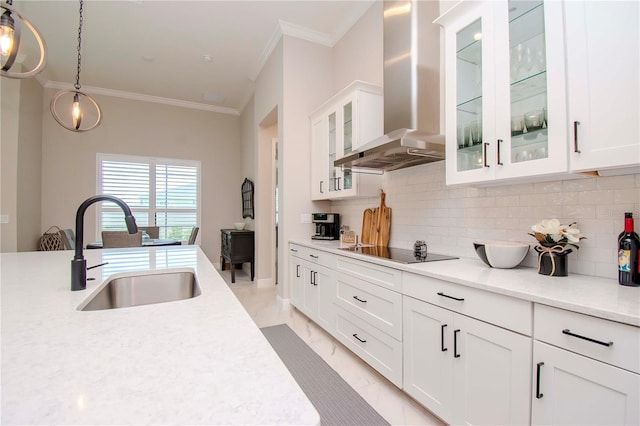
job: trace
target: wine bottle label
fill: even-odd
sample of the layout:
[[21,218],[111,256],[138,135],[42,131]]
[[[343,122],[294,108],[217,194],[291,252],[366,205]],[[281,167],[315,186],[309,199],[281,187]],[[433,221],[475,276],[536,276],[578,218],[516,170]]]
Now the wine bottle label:
[[628,250],[619,249],[618,254],[619,271],[624,272],[631,272],[631,252],[632,251]]

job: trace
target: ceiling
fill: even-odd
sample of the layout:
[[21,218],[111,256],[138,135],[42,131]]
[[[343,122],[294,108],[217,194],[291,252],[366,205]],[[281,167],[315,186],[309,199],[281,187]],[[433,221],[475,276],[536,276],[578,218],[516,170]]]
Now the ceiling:
[[[93,94],[101,94],[148,100],[234,114],[238,114],[252,96],[255,79],[282,34],[292,35],[332,47],[368,9],[375,0],[251,1],[236,0],[218,1],[174,1],[140,0],[108,1],[86,0],[83,7],[82,54],[80,81],[83,91]],[[76,80],[79,11],[79,1],[54,0],[38,1],[14,0],[13,6],[22,12],[41,32],[46,42],[49,56],[46,68],[37,78],[47,87],[71,89]],[[21,52],[26,54],[26,65],[37,55],[28,53],[30,41],[25,28]]]

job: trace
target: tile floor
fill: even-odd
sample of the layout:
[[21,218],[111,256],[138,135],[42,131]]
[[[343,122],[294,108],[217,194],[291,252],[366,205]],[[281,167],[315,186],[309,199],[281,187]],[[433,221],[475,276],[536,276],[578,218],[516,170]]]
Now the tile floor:
[[219,272],[256,323],[258,327],[262,327],[286,323],[347,382],[392,425],[440,425],[444,424],[360,359],[335,339],[297,310],[289,305],[284,306],[277,301],[276,288],[257,288],[244,271],[236,270],[236,283],[231,283],[230,270]]

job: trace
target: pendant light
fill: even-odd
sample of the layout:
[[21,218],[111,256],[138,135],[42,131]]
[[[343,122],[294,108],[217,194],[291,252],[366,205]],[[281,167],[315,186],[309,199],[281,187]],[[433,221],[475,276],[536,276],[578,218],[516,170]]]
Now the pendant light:
[[[2,61],[2,66],[0,70],[0,75],[4,77],[19,79],[31,78],[43,70],[47,59],[47,51],[45,41],[39,32],[35,27],[23,14],[15,9],[12,4],[12,0],[6,0],[6,3],[0,4],[1,13],[0,18],[0,57]],[[19,72],[11,70],[16,58],[20,44],[20,32],[21,22],[31,31],[39,47],[40,58],[38,63],[34,69],[27,71],[23,71]]]
[[[76,81],[74,85],[75,90],[62,90],[53,96],[50,103],[50,110],[55,120],[63,127],[68,130],[75,132],[85,132],[93,129],[101,123],[102,113],[100,108],[94,98],[80,90],[81,53],[83,18],[83,0],[80,0],[79,19],[77,54],[77,64]],[[83,119],[86,107],[95,110],[95,120],[92,125],[82,128],[81,125],[87,123]],[[65,107],[58,106],[59,100],[64,97],[72,99],[72,102]],[[63,108],[68,112],[63,115],[70,118],[64,121],[58,112],[59,108]]]

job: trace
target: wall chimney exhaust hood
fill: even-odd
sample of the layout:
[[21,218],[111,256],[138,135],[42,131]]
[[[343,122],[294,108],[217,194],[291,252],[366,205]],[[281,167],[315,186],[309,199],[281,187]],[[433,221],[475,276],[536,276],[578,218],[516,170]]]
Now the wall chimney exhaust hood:
[[334,161],[334,166],[355,171],[360,168],[390,171],[436,161],[444,160],[445,138],[440,132],[440,28],[432,22],[439,16],[439,1],[384,1],[383,21],[384,88],[384,135],[360,147],[351,153]]

